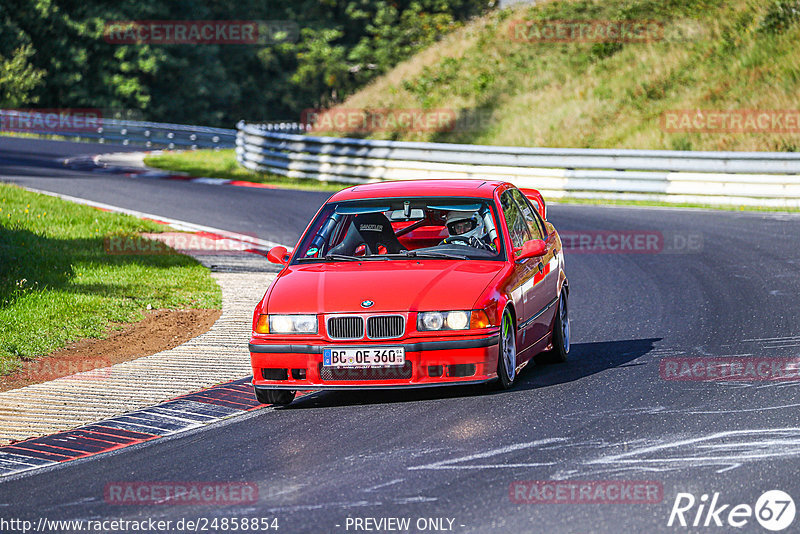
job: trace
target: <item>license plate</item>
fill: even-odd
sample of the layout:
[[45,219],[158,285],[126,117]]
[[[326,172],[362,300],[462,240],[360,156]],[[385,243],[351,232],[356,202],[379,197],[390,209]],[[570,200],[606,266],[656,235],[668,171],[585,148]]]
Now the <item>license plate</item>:
[[358,347],[356,348],[327,348],[323,349],[323,365],[327,367],[378,367],[401,366],[405,364],[404,347]]

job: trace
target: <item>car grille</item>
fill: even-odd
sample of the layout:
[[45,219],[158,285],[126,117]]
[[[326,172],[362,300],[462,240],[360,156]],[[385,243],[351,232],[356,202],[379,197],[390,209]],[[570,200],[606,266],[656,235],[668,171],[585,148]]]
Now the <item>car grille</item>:
[[410,379],[412,376],[412,363],[407,361],[402,367],[395,366],[391,367],[349,368],[344,368],[324,367],[321,363],[319,366],[319,372],[321,380],[326,381],[390,380]]
[[405,317],[396,315],[388,316],[373,316],[368,318],[367,323],[367,336],[371,339],[386,339],[403,337],[405,325]]
[[332,339],[360,339],[364,337],[364,318],[357,316],[341,316],[328,319],[327,324],[328,336]]

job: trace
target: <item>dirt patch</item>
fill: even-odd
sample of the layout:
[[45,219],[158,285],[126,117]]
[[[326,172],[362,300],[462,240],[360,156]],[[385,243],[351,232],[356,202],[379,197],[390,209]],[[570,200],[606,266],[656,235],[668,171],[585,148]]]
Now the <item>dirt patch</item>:
[[122,330],[110,332],[106,339],[90,339],[82,340],[37,360],[23,362],[22,369],[12,374],[0,377],[0,392],[48,381],[57,378],[104,367],[157,353],[177,346],[209,330],[221,314],[221,310],[156,310],[148,313],[144,320],[124,326]]

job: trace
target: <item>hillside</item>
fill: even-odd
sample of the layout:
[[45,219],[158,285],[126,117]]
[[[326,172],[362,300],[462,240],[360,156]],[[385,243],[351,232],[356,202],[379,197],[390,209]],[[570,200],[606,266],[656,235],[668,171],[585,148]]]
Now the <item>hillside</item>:
[[[382,127],[365,132],[331,132],[335,134],[379,138],[505,145],[602,148],[607,147],[695,150],[800,150],[800,128],[796,121],[800,103],[800,58],[796,50],[800,37],[800,1],[622,0],[583,1],[563,0],[496,11],[474,21],[406,61],[345,101],[339,109],[396,109],[453,110],[459,117],[459,126],[439,131],[419,127],[412,131]],[[795,114],[763,127],[732,129],[724,125],[709,133],[664,128],[665,113],[676,110],[733,111],[741,115],[749,110],[787,110]],[[557,21],[593,21],[645,21],[658,25],[649,39],[619,39],[615,42],[548,42],[546,32]]]

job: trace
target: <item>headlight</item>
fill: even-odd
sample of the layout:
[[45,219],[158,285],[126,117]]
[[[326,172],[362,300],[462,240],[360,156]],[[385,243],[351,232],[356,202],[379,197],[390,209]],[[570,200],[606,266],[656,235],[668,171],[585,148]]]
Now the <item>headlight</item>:
[[277,334],[313,334],[317,333],[317,319],[316,315],[269,315],[269,332]]
[[470,322],[470,316],[469,312],[459,311],[454,311],[447,314],[445,323],[448,328],[454,330],[459,330],[467,328]]
[[438,312],[429,312],[420,314],[419,321],[420,330],[440,330],[444,323],[444,318],[442,313]]
[[418,314],[417,329],[421,331],[454,330],[464,330],[469,328],[471,311],[447,311],[445,312],[422,312]]

